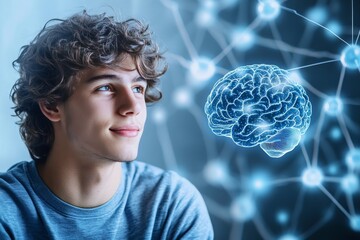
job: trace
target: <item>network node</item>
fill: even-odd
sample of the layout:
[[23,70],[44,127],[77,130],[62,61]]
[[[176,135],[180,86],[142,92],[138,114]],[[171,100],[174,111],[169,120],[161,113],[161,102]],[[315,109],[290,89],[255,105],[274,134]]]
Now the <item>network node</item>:
[[330,131],[330,136],[332,140],[339,140],[341,138],[342,134],[340,129],[338,128],[340,127],[333,127]]
[[311,167],[309,168],[308,168],[303,172],[302,179],[303,184],[310,187],[314,187],[318,186],[322,183],[323,179],[323,175],[320,169],[316,167]]
[[238,27],[238,28],[234,30],[231,37],[232,41],[232,43],[235,47],[236,49],[245,51],[246,50],[250,49],[254,44],[255,42],[255,35],[253,31],[252,30],[245,27]]
[[287,223],[289,219],[289,215],[288,212],[284,211],[279,211],[276,216],[276,218],[278,222],[278,223],[282,224],[286,224]]
[[327,9],[326,11],[325,7],[317,6],[312,8],[307,12],[306,17],[313,21],[314,21],[319,24],[324,24],[328,17],[327,13]]
[[256,210],[254,199],[248,194],[243,194],[236,198],[232,203],[230,207],[230,213],[234,220],[237,221],[243,222],[251,219],[254,217]]
[[228,175],[228,172],[225,164],[219,160],[210,160],[206,165],[204,169],[204,178],[211,184],[216,185],[220,185],[226,183]]
[[166,120],[166,114],[163,108],[161,107],[157,107],[157,108],[153,110],[152,114],[152,118],[155,123],[158,124],[163,124]]
[[360,232],[360,215],[355,215],[351,217],[350,220],[350,224],[351,228],[355,231]]
[[260,18],[264,20],[272,20],[276,18],[279,15],[280,11],[280,5],[278,1],[274,0],[263,0],[258,2],[257,11],[258,13]]
[[358,177],[354,174],[350,173],[343,177],[341,181],[341,186],[344,192],[348,194],[353,194],[359,190],[359,181]]
[[360,168],[360,148],[355,148],[351,150],[350,150],[346,156],[346,161],[345,159],[347,166],[351,169],[355,169],[359,170]]
[[337,97],[329,97],[325,102],[323,106],[324,111],[329,115],[334,116],[335,116],[341,113],[343,109],[343,104],[341,99]]
[[192,78],[196,81],[205,81],[213,77],[216,71],[216,67],[213,61],[209,59],[204,57],[199,57],[201,58],[195,59],[193,60],[190,65],[190,71]]
[[360,68],[360,46],[356,45],[349,45],[351,46],[347,46],[342,52],[340,58],[340,60],[344,67],[351,69],[355,69]]
[[213,9],[209,8],[201,8],[197,11],[196,15],[195,20],[198,26],[206,28],[208,28],[212,26],[216,23],[216,15]]
[[184,88],[179,88],[174,92],[173,97],[174,104],[178,107],[183,108],[191,107],[191,106],[193,103],[193,97],[191,92],[189,89],[182,87]]
[[[342,29],[341,25],[338,21],[332,20],[334,21],[330,21],[326,26],[327,30],[328,29],[337,35],[341,35],[342,31]],[[331,38],[332,38],[336,39],[335,38],[334,34],[330,33],[332,32],[326,31],[326,35]]]
[[300,240],[300,238],[292,234],[287,234],[282,236],[278,239],[281,240]]
[[267,192],[269,190],[269,186],[268,181],[269,183],[269,178],[267,174],[263,172],[257,172],[259,173],[255,173],[253,177],[252,176],[250,180],[250,184],[249,188],[250,188],[252,192],[260,194],[263,193]]

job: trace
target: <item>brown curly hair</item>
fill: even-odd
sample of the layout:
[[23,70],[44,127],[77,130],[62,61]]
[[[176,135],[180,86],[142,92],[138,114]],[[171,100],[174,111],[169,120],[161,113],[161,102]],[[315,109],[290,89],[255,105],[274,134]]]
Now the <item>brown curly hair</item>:
[[[79,71],[87,68],[114,65],[122,54],[128,54],[133,58],[138,72],[147,82],[147,88],[145,94],[146,103],[155,102],[161,99],[162,94],[156,87],[160,76],[166,72],[167,66],[157,44],[153,41],[148,26],[135,19],[118,22],[104,13],[99,15],[90,15],[85,11],[72,16],[65,20],[55,19],[48,21],[38,35],[29,44],[22,47],[19,57],[13,63],[13,67],[19,72],[20,77],[11,89],[11,97],[14,104],[15,115],[19,117],[20,133],[29,151],[31,158],[36,161],[45,161],[54,141],[54,133],[52,124],[42,113],[39,106],[39,101],[44,101],[49,104],[54,104],[66,101],[72,94],[73,78]],[[51,25],[54,21],[58,23]]]

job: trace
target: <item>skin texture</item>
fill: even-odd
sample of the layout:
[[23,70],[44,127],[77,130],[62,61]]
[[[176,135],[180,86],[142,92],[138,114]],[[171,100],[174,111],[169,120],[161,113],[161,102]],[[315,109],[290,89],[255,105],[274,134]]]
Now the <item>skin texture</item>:
[[48,158],[44,164],[38,166],[39,174],[51,190],[62,200],[79,207],[94,207],[103,204],[113,196],[121,182],[121,162],[132,161],[137,157],[138,148],[146,119],[146,105],[144,95],[146,87],[146,81],[142,79],[136,69],[133,61],[129,56],[125,56],[116,66],[109,68],[86,69],[78,73],[74,80],[74,92],[66,102],[50,107],[42,102],[38,103],[44,115],[54,124],[55,140]]

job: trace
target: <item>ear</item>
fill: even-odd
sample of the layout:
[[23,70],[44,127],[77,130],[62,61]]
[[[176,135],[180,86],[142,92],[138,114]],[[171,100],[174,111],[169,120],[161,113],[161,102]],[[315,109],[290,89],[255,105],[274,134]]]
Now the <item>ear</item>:
[[53,102],[49,102],[48,100],[43,99],[38,102],[41,111],[44,115],[47,118],[52,122],[57,122],[61,120],[61,115],[59,109],[58,104]]

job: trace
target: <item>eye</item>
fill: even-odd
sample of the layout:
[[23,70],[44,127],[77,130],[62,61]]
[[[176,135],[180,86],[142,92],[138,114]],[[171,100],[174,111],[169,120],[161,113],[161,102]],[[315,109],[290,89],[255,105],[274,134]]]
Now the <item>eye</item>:
[[95,90],[97,91],[102,92],[108,92],[112,91],[112,89],[110,85],[104,85],[99,87]]
[[139,93],[143,94],[144,92],[144,87],[142,86],[136,86],[133,88],[133,92],[135,93]]

